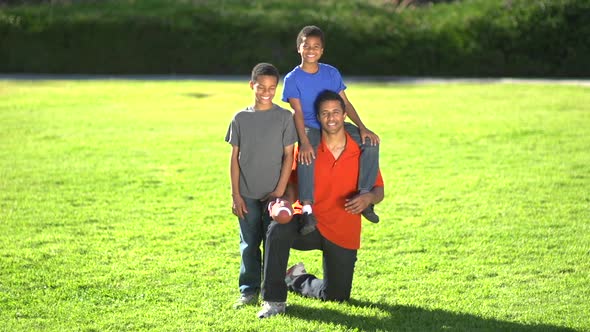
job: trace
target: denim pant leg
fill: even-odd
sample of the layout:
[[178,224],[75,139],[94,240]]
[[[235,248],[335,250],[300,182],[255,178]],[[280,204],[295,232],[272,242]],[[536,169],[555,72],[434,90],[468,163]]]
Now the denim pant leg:
[[261,293],[263,301],[281,302],[285,302],[287,298],[287,286],[285,282],[285,275],[289,258],[291,246],[295,239],[300,236],[299,231],[299,219],[302,215],[295,215],[293,220],[289,223],[285,224],[280,224],[276,222],[271,223],[268,229],[264,255],[264,279]]
[[261,286],[262,262],[262,253],[260,247],[265,237],[270,219],[263,202],[257,199],[248,198],[244,198],[248,212],[243,219],[239,219],[240,231],[240,247],[241,261],[239,279],[239,289],[242,294],[250,294],[259,291]]
[[360,130],[354,125],[345,121],[345,129],[357,143],[362,151],[359,166],[359,177],[358,186],[359,192],[363,192],[370,191],[374,185],[377,177],[379,166],[379,145],[371,145],[370,141],[366,140],[366,143],[361,142]]
[[355,264],[357,259],[357,250],[343,248],[335,244],[324,238],[317,231],[311,234],[316,234],[320,236],[321,248],[323,255],[323,280],[313,275],[309,274],[301,275],[294,280],[292,287],[293,291],[307,297],[317,298],[322,300],[335,301],[344,301],[350,299]]
[[[315,160],[312,160],[311,164],[307,165],[300,163],[298,165],[297,170],[298,172],[299,198],[300,202],[309,201],[313,203],[314,199],[314,182]],[[321,135],[320,130],[315,128],[305,127],[306,132],[308,139],[313,147],[315,153],[317,153],[317,147],[320,141]]]

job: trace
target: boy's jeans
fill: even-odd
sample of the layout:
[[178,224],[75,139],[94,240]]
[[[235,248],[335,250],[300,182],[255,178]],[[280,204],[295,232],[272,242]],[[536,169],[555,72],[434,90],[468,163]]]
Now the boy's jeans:
[[[358,188],[359,192],[369,192],[373,187],[376,180],[379,167],[379,145],[372,146],[367,139],[365,144],[361,144],[360,130],[354,125],[345,121],[344,125],[346,130],[360,147],[361,151],[359,170]],[[314,202],[314,180],[315,162],[313,159],[311,164],[307,165],[299,163],[297,169],[298,173],[299,191],[299,198],[301,202],[307,201]],[[307,136],[316,154],[321,137],[321,130],[315,128],[305,127]]]
[[261,243],[266,240],[266,232],[270,223],[270,217],[266,208],[266,204],[258,199],[243,197],[247,208],[248,212],[243,219],[239,219],[240,233],[240,247],[241,261],[239,277],[239,289],[242,294],[251,294],[260,291],[261,284],[262,264],[262,253],[260,247]]

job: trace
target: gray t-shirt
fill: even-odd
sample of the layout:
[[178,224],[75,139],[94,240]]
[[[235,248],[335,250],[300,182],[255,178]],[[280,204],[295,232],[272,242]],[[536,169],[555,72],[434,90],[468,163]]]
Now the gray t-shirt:
[[298,139],[291,112],[274,104],[270,110],[264,111],[255,111],[253,107],[249,107],[237,113],[234,117],[229,126],[225,139],[230,144],[239,147],[240,184],[240,194],[245,197],[256,199],[261,199],[275,189],[279,179],[282,165],[284,147],[294,144]]

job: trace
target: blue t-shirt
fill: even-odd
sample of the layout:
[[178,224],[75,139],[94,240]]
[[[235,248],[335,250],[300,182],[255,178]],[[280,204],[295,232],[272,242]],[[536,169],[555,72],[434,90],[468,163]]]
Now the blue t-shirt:
[[334,67],[327,64],[319,63],[319,69],[316,73],[312,74],[305,72],[298,66],[286,75],[284,79],[282,100],[287,103],[290,98],[297,98],[300,100],[303,113],[305,126],[320,129],[320,124],[317,119],[314,107],[314,103],[318,95],[325,90],[330,90],[338,93],[346,89],[346,87],[338,70]]

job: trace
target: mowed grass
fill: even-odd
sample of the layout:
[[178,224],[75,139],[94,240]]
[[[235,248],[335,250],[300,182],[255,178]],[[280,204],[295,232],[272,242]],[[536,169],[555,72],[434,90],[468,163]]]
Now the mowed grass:
[[[0,320],[0,331],[443,331],[590,331],[590,91],[588,87],[534,84],[483,84],[405,85],[349,83],[348,95],[368,126],[382,137],[381,167],[386,183],[386,199],[376,208],[382,220],[378,225],[365,222],[350,304],[326,303],[290,294],[287,315],[265,320],[255,319],[256,307],[235,311],[231,306],[236,297],[239,263],[237,222],[230,209],[229,162],[230,147],[223,139],[232,115],[253,100],[247,82],[92,80],[5,81],[0,81]],[[321,274],[321,254],[317,252],[293,252],[289,263],[304,261],[309,272]]]

